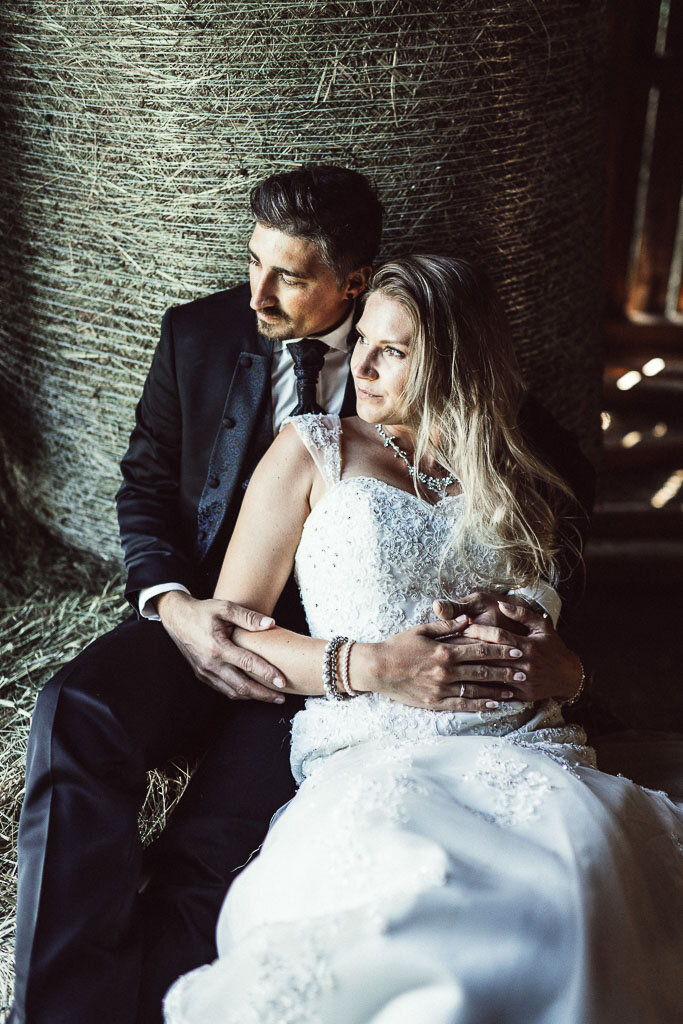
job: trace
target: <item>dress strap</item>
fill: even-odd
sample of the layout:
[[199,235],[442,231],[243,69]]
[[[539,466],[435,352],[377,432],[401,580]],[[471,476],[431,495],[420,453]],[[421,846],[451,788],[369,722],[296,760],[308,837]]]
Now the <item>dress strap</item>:
[[338,414],[304,414],[285,418],[282,427],[289,423],[293,425],[299,437],[311,455],[325,483],[329,487],[339,482],[341,475],[341,420]]

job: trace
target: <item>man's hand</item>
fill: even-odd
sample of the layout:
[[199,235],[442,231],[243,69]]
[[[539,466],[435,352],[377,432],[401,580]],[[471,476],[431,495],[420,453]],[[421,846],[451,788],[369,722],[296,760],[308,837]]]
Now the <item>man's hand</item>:
[[[503,692],[513,697],[511,682],[517,667],[516,660],[509,652],[517,647],[517,637],[513,641],[512,649],[499,643],[467,638],[464,633],[471,628],[469,616],[462,615],[456,620],[440,620],[408,629],[389,638],[377,646],[379,661],[375,673],[379,692],[404,704],[436,710],[461,711],[482,711],[496,705]],[[482,677],[485,669],[487,682],[474,685],[469,681],[479,673]]]
[[180,591],[170,591],[160,595],[156,600],[157,611],[165,628],[199,679],[229,698],[243,700],[253,699],[278,703],[284,703],[284,697],[249,677],[246,673],[253,673],[271,686],[283,687],[285,683],[278,671],[262,658],[236,645],[231,639],[233,628],[238,626],[251,631],[267,629],[274,625],[273,619],[224,600],[211,599],[200,600]]
[[551,619],[531,609],[521,598],[507,596],[503,599],[498,595],[477,593],[469,596],[462,603],[438,602],[440,608],[437,612],[443,619],[466,610],[472,621],[457,639],[453,638],[449,643],[465,643],[466,639],[501,645],[502,660],[470,665],[473,679],[490,680],[489,672],[496,666],[509,665],[509,651],[514,648],[522,653],[516,657],[515,668],[508,686],[514,691],[512,696],[501,690],[499,699],[533,701],[554,697],[563,700],[571,699],[579,689],[582,673],[581,663],[577,655],[568,649],[554,628]]

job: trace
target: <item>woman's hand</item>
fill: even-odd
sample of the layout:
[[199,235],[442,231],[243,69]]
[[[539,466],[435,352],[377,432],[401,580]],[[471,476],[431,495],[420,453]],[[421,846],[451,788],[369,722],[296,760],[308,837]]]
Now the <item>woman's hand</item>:
[[514,637],[509,645],[496,640],[468,635],[473,626],[469,616],[463,615],[455,619],[440,620],[408,629],[374,646],[377,661],[372,671],[376,681],[372,688],[395,700],[408,705],[438,710],[471,712],[489,710],[504,696],[513,697],[515,692],[512,686],[513,677],[518,668],[517,657],[510,652],[518,649],[518,637]]
[[[471,606],[471,622],[454,643],[461,644],[467,640],[478,640],[490,645],[499,645],[501,660],[482,666],[487,672],[490,666],[509,664],[510,649],[521,651],[515,658],[515,669],[508,683],[513,696],[500,691],[499,696],[502,700],[536,701],[552,697],[567,701],[578,693],[582,676],[582,667],[578,656],[568,649],[554,628],[551,619],[533,610],[520,599],[501,598],[495,595],[477,594]],[[441,614],[445,616],[454,611],[451,602],[443,601]],[[519,635],[518,630],[523,630],[526,635]]]

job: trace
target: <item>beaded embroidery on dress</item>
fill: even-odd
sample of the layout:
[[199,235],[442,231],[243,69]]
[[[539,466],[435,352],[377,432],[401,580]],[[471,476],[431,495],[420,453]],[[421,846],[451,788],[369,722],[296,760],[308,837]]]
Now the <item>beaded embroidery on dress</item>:
[[[557,702],[509,703],[487,713],[449,713],[412,708],[370,693],[342,703],[311,697],[293,722],[292,767],[300,790],[271,828],[260,855],[240,874],[226,898],[217,928],[218,960],[179,979],[164,1002],[167,1024],[480,1024],[566,1024],[581,1021],[603,1024],[670,1024],[677,1012],[679,960],[683,952],[683,875],[670,869],[683,835],[681,816],[668,798],[599,772],[582,729],[565,723]],[[337,416],[304,415],[290,420],[328,487],[306,520],[294,568],[312,635],[328,639],[337,634],[373,642],[430,619],[433,597],[459,597],[475,588],[453,552],[446,558],[439,589],[436,572],[462,500],[458,495],[431,505],[378,479],[343,476],[343,426]],[[483,572],[494,565],[494,553],[482,549],[479,560]]]

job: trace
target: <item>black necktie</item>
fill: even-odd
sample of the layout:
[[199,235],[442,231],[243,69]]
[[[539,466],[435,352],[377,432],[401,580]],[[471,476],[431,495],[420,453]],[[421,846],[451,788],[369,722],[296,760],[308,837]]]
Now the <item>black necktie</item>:
[[317,339],[304,338],[300,341],[288,343],[287,347],[293,358],[297,389],[297,404],[289,415],[298,415],[306,413],[321,413],[325,411],[316,403],[316,391],[319,373],[324,363],[325,353],[329,350],[329,346]]

